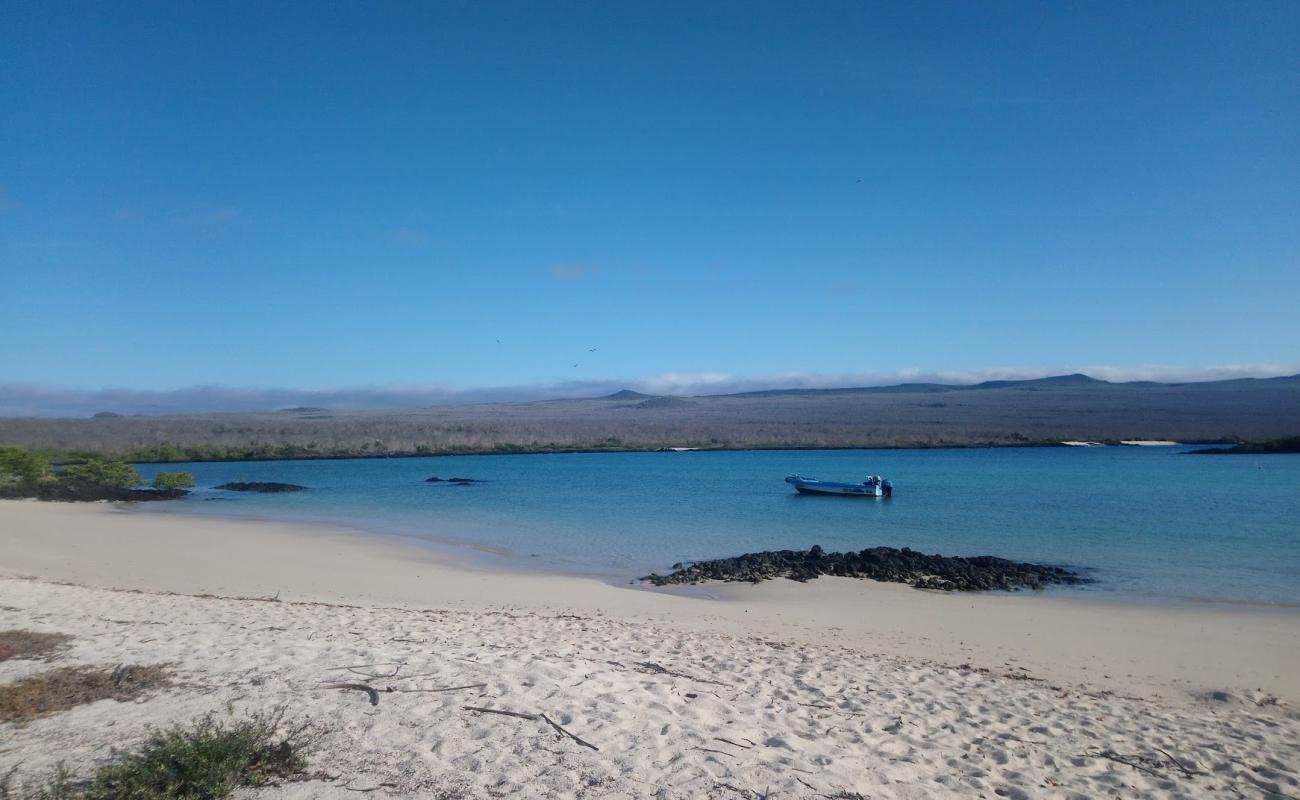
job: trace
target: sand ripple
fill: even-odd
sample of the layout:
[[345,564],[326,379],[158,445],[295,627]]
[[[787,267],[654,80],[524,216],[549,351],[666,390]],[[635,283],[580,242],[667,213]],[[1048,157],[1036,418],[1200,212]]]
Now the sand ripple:
[[[303,798],[401,795],[437,798],[543,797],[582,798],[1002,797],[1015,798],[1294,796],[1300,793],[1300,718],[1286,705],[1258,705],[1249,697],[1223,696],[1182,703],[1128,698],[964,668],[869,655],[849,648],[802,645],[588,615],[351,607],[119,592],[4,578],[0,583],[0,627],[24,627],[76,636],[61,663],[175,663],[179,685],[134,705],[105,701],[26,725],[0,727],[0,774],[17,765],[19,779],[39,775],[61,761],[77,771],[142,736],[147,726],[187,720],[209,711],[288,708],[291,716],[309,716],[332,733],[313,764],[323,775],[315,781],[250,792],[246,797]],[[541,720],[467,711],[464,705],[541,715],[597,747],[594,752]],[[7,681],[47,667],[37,661],[0,662],[0,680]],[[360,691],[320,688],[328,682],[364,682],[382,690],[376,707]],[[481,684],[485,687],[444,692],[402,691]]]

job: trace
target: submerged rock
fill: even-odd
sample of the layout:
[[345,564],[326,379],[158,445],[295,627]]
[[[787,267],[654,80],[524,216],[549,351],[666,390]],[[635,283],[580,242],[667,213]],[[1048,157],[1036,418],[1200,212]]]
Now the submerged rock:
[[309,488],[301,485],[273,482],[231,482],[214,487],[223,490],[263,493],[277,493],[301,491]]
[[925,554],[906,548],[879,547],[844,553],[827,553],[818,545],[807,551],[782,550],[752,553],[730,558],[675,565],[670,575],[651,574],[642,579],[659,586],[712,580],[757,582],[783,577],[802,582],[824,575],[865,578],[881,581],[906,583],[915,587],[949,591],[1017,590],[1021,588],[1042,589],[1046,584],[1087,584],[1092,580],[1064,568],[1008,560],[992,556],[952,557]]

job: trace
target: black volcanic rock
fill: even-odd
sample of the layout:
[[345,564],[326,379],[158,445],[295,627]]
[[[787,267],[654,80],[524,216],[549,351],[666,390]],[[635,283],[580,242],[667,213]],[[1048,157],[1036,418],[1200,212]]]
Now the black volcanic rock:
[[652,574],[642,579],[659,586],[712,580],[757,582],[782,577],[802,582],[824,575],[864,578],[880,581],[906,583],[918,588],[958,591],[1017,590],[1023,588],[1040,589],[1049,584],[1087,584],[1092,580],[1064,568],[1013,561],[992,556],[958,557],[928,555],[906,548],[880,547],[845,553],[827,553],[818,545],[807,551],[769,551],[745,554],[738,557],[674,565],[671,575]]
[[437,476],[433,476],[425,480],[425,482],[432,483],[447,483],[459,485],[467,485],[485,483],[486,481],[475,479],[461,477],[443,478]]
[[1259,442],[1243,442],[1228,448],[1208,448],[1191,451],[1187,454],[1204,455],[1261,454],[1291,454],[1300,453],[1300,436],[1293,436]]
[[273,482],[231,482],[214,487],[222,490],[261,493],[278,493],[305,491],[308,487],[293,484]]

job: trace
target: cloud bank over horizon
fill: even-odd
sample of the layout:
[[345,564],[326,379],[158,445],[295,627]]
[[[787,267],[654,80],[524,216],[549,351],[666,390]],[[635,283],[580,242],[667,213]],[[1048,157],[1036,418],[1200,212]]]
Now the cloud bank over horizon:
[[1300,373],[1300,364],[1246,364],[1203,367],[1149,366],[1094,366],[1054,368],[1012,367],[963,370],[909,370],[831,374],[791,373],[763,376],[738,376],[725,373],[668,373],[650,377],[471,388],[438,384],[366,386],[327,388],[246,388],[208,385],[152,390],[121,388],[64,388],[25,383],[0,383],[0,416],[83,417],[103,412],[131,415],[272,411],[298,407],[314,407],[335,410],[382,410],[437,405],[600,397],[624,389],[655,395],[689,396],[783,389],[818,389],[887,386],[903,383],[935,383],[969,385],[991,380],[1022,380],[1077,373],[1112,382],[1147,381],[1174,383],[1287,376]]

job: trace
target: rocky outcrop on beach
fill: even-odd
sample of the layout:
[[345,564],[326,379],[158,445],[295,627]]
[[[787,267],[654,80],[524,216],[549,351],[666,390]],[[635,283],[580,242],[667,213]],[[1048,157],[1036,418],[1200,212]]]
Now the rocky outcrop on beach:
[[952,557],[925,554],[906,548],[879,547],[844,553],[827,553],[818,545],[807,551],[791,550],[757,552],[729,558],[674,565],[670,575],[651,574],[642,579],[655,585],[692,584],[707,580],[758,582],[783,577],[802,582],[824,575],[851,577],[910,584],[916,588],[952,591],[1018,590],[1022,588],[1040,589],[1049,584],[1083,584],[1092,580],[1064,568],[1013,561],[992,556]]
[[0,499],[26,499],[33,498],[46,501],[73,502],[95,502],[106,501],[123,502],[172,500],[186,496],[189,492],[183,489],[164,490],[128,488],[81,482],[69,482],[49,481],[32,484],[12,484],[0,486]]
[[218,489],[232,491],[263,493],[275,493],[294,492],[306,490],[308,487],[294,484],[274,482],[232,482],[219,485],[214,488]]

